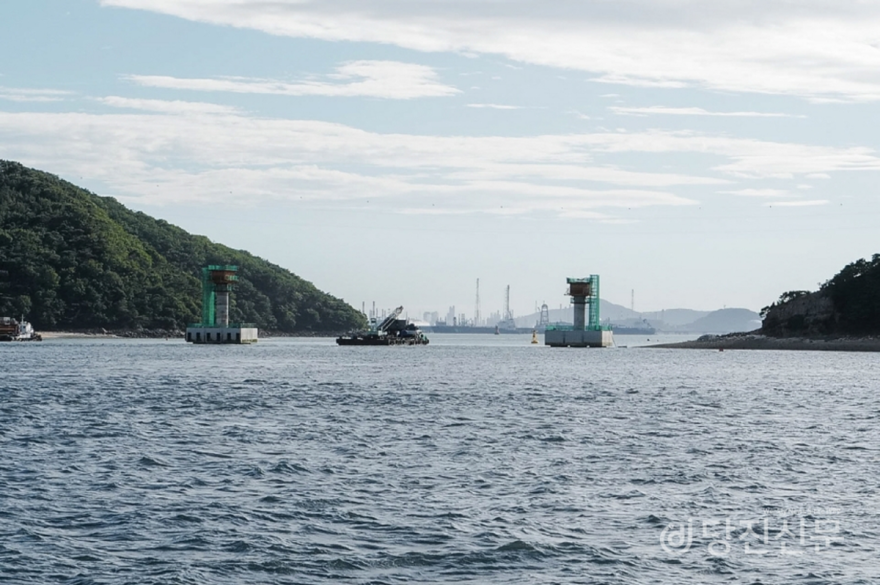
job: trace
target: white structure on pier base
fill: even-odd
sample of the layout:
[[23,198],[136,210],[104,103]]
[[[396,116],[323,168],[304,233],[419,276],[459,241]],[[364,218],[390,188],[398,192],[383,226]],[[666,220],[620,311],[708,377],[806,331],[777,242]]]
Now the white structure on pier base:
[[544,335],[545,345],[556,347],[609,347],[613,345],[613,333],[609,330],[566,330],[556,329],[545,331]]
[[186,329],[186,341],[198,344],[241,344],[256,343],[258,340],[258,329],[253,327],[239,327],[235,326],[227,327],[213,327],[191,326]]
[[202,318],[200,323],[190,324],[186,331],[186,341],[197,344],[246,344],[258,342],[258,330],[253,324],[243,323],[230,323],[230,299],[229,295],[238,279],[236,273],[239,267],[230,265],[210,265],[202,269]]

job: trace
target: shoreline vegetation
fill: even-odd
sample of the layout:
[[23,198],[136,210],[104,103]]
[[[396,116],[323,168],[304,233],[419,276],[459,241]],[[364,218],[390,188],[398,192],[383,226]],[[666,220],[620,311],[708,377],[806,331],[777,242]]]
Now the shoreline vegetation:
[[[177,330],[80,330],[56,330],[44,331],[40,330],[40,334],[44,340],[57,339],[184,339],[185,332]],[[282,337],[338,337],[343,332],[284,332],[260,330],[260,339]]]
[[235,250],[160,220],[129,209],[111,197],[101,197],[52,175],[0,159],[0,316],[22,315],[39,331],[101,332],[105,330],[128,337],[163,337],[202,319],[201,270],[208,265],[235,265],[240,269],[229,307],[230,322],[253,323],[262,331],[327,334],[366,326],[366,319],[357,309],[286,269],[242,250]]
[[870,352],[880,352],[880,336],[872,336],[860,337],[855,336],[835,337],[772,337],[761,334],[760,330],[750,332],[744,332],[721,335],[705,335],[695,340],[644,346],[649,349],[661,348],[682,349],[726,350],[776,350],[821,351]]

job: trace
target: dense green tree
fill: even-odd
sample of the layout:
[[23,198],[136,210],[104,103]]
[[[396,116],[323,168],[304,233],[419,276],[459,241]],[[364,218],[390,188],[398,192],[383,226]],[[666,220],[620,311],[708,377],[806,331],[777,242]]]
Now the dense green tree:
[[342,300],[328,295],[289,271],[243,251],[234,250],[140,212],[131,211],[112,198],[98,196],[47,173],[29,169],[17,163],[0,161],[0,315],[27,315],[37,328],[180,329],[200,318],[200,269],[207,264],[238,264],[240,281],[231,309],[232,320],[256,323],[259,328],[287,333],[340,331],[363,325],[363,316]]
[[880,335],[880,254],[874,254],[870,260],[860,259],[846,266],[835,276],[823,284],[818,292],[794,291],[784,293],[776,303],[762,309],[761,315],[764,320],[762,328],[768,335],[834,335],[841,334],[864,335]]
[[880,334],[880,254],[874,254],[870,260],[861,259],[846,266],[836,275],[822,286],[822,291],[830,297],[834,305],[838,327],[841,331],[858,334]]

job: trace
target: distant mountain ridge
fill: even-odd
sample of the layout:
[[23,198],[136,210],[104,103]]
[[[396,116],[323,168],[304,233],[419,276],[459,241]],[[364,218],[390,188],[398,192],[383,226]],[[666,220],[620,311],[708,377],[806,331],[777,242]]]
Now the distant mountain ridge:
[[[663,332],[692,333],[728,333],[738,331],[750,331],[760,327],[760,314],[747,309],[736,308],[713,311],[700,311],[688,309],[672,309],[641,313],[635,312],[626,307],[601,299],[600,304],[600,314],[604,324],[609,319],[611,324],[621,327],[650,327]],[[569,306],[562,309],[550,309],[550,322],[572,322],[572,308]],[[538,320],[540,313],[533,313],[515,319],[518,327],[533,327]]]
[[238,264],[240,280],[233,295],[230,316],[233,321],[254,323],[261,329],[285,333],[338,332],[365,325],[363,314],[341,300],[325,293],[293,273],[244,251],[234,250],[140,212],[133,212],[112,198],[98,196],[47,173],[27,168],[15,162],[0,161],[0,277],[0,316],[26,316],[37,328],[90,329],[94,328],[178,330],[200,319],[200,268],[209,264]]
[[689,332],[712,333],[724,334],[724,333],[753,331],[760,328],[761,324],[760,315],[752,310],[738,308],[725,308],[711,313],[686,326]]

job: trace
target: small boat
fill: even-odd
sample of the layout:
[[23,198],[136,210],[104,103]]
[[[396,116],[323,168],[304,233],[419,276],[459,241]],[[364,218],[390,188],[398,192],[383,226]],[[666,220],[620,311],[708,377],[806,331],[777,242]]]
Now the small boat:
[[422,331],[414,324],[398,318],[403,311],[402,305],[380,322],[376,318],[370,320],[370,328],[365,331],[353,331],[336,339],[336,343],[341,346],[378,346],[401,345],[427,345],[429,341]]
[[23,319],[19,322],[13,318],[3,317],[0,320],[0,341],[42,341],[42,337],[35,332],[31,324]]

